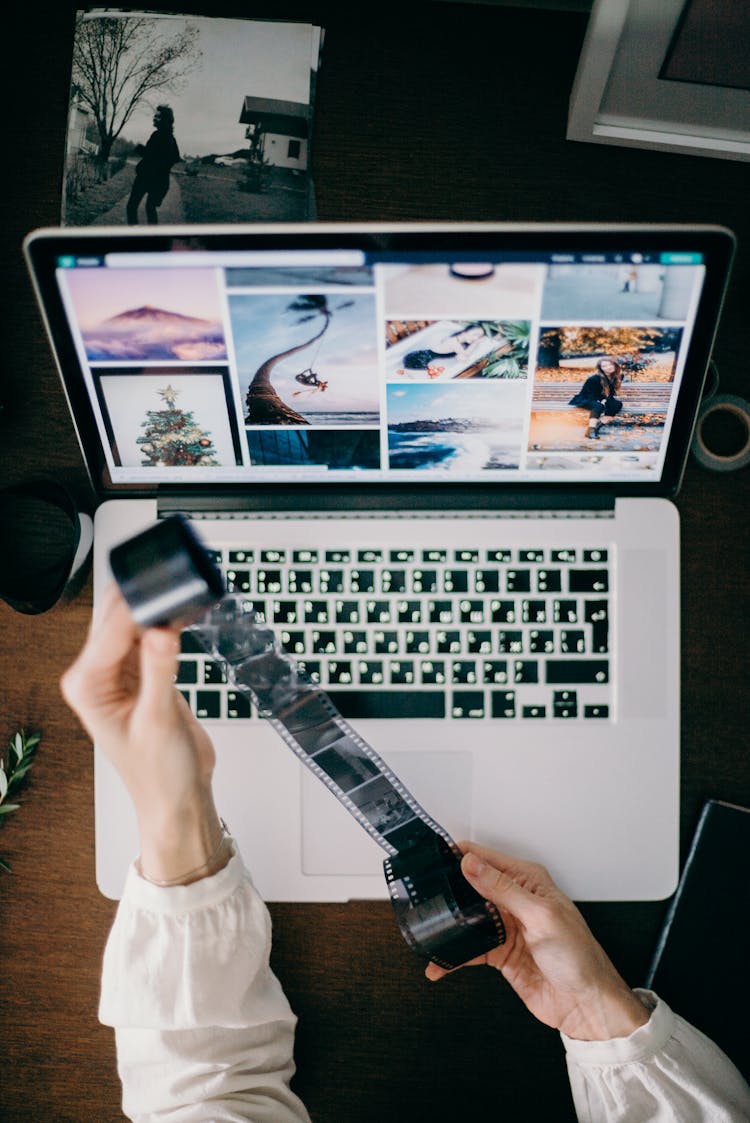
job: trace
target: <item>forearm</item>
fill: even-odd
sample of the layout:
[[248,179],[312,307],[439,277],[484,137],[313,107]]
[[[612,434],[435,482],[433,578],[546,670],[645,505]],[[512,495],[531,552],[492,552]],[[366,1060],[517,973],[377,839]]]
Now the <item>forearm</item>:
[[163,889],[147,883],[132,868],[105,951],[99,1016],[102,1022],[115,1027],[124,1108],[129,1117],[141,1121],[168,1117],[171,1123],[216,1120],[270,1120],[293,1123],[308,1119],[304,1107],[288,1087],[293,1070],[293,1042],[296,1020],[269,964],[270,919],[237,854],[220,873],[187,886]]

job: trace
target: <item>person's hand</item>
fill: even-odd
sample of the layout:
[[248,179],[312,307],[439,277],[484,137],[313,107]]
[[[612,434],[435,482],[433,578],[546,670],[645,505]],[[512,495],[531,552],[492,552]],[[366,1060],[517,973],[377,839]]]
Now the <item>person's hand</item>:
[[[507,934],[506,943],[463,966],[486,964],[499,970],[535,1017],[575,1039],[598,1040],[626,1036],[649,1019],[647,1010],[619,974],[590,931],[581,913],[567,896],[559,890],[544,867],[469,843],[462,843],[462,872],[472,886],[486,899],[494,903],[501,911]],[[432,963],[425,968],[428,979],[435,981],[448,972]]]
[[210,739],[174,685],[179,647],[179,632],[165,628],[140,630],[115,584],[106,593],[99,618],[91,628],[82,652],[60,680],[63,695],[86,729],[118,771],[132,799],[137,814],[141,843],[141,867],[147,876],[161,880],[174,879],[202,866],[221,843],[222,827],[214,806],[211,784],[216,756]]

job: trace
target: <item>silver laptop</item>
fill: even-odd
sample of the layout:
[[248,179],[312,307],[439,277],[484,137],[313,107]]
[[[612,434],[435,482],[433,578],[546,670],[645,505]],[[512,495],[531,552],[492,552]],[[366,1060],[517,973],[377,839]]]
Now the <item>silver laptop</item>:
[[[230,590],[243,594],[433,817],[450,833],[545,863],[565,891],[578,900],[663,899],[677,883],[680,737],[680,546],[675,495],[680,484],[733,251],[732,233],[717,227],[554,225],[365,225],[41,229],[28,236],[25,251],[98,504],[95,517],[94,612],[109,580],[110,547],[176,510],[188,515],[222,567]],[[186,634],[177,683],[216,741],[216,800],[266,900],[321,901],[387,897],[381,850]],[[134,815],[118,778],[95,746],[96,878],[103,895],[116,899],[138,844]]]

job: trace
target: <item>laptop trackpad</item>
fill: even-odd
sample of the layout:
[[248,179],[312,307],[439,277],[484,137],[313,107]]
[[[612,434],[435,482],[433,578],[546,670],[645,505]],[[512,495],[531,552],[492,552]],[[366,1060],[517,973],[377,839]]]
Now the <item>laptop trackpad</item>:
[[[367,833],[318,778],[303,767],[302,784],[302,868],[305,875],[381,875],[385,851]],[[397,776],[429,815],[456,839],[472,837],[472,754],[465,752],[404,752],[388,753],[388,762]]]

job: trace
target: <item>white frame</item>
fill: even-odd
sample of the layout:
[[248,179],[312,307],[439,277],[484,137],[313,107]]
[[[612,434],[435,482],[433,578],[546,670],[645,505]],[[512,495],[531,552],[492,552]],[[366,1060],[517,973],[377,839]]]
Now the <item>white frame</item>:
[[570,140],[612,144],[750,161],[750,93],[746,90],[657,79],[660,70],[686,0],[594,0],[570,99],[566,138]]

